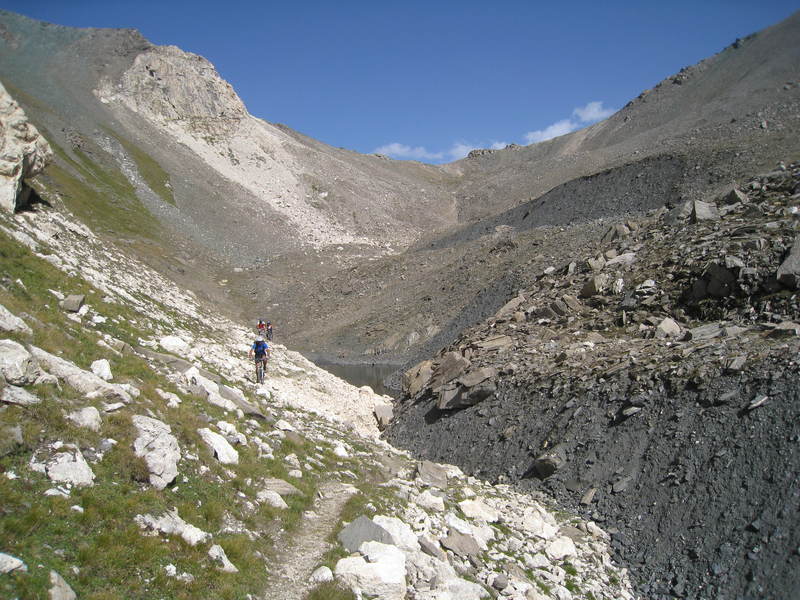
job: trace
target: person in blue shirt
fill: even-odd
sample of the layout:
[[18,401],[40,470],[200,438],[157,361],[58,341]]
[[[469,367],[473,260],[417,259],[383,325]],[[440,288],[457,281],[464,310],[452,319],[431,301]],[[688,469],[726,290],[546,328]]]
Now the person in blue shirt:
[[261,378],[259,375],[259,365],[265,371],[267,362],[270,356],[271,351],[269,346],[262,336],[258,336],[251,347],[248,356],[250,358],[255,358],[256,370],[256,377],[257,383],[261,383]]

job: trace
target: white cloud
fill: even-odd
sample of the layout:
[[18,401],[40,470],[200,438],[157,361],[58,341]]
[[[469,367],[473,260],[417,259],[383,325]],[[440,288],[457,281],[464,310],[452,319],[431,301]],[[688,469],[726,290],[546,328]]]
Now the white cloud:
[[466,157],[470,152],[479,147],[474,145],[466,143],[460,142],[455,142],[447,153],[452,160],[457,160]]
[[441,152],[429,152],[425,147],[421,146],[412,147],[401,143],[394,142],[394,143],[387,144],[375,149],[373,153],[382,154],[396,158],[404,159],[423,160],[441,160],[445,155]]
[[525,139],[527,144],[537,143],[570,133],[591,123],[607,118],[615,112],[615,109],[609,108],[604,108],[602,101],[592,101],[581,107],[576,107],[571,114],[573,118],[563,119],[552,124],[544,129],[532,131],[525,134]]
[[576,116],[582,122],[587,123],[601,120],[606,118],[613,114],[616,110],[609,108],[603,108],[603,104],[600,100],[587,103],[584,107],[578,107],[573,110],[573,116]]
[[554,123],[542,130],[537,130],[526,133],[524,136],[527,144],[537,143],[570,133],[578,128],[579,124],[569,119],[565,119]]

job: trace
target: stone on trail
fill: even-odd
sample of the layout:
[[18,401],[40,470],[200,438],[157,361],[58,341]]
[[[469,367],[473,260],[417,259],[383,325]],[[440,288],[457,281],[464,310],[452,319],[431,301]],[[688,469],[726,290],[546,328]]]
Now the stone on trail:
[[91,365],[91,371],[96,375],[102,379],[106,381],[110,381],[113,377],[111,370],[109,361],[106,359],[100,359],[95,361]]
[[20,572],[26,572],[28,571],[27,567],[23,561],[11,555],[0,552],[0,574],[10,573],[15,571]]
[[365,542],[359,550],[367,559],[361,556],[345,558],[337,562],[335,569],[335,576],[353,590],[358,589],[364,595],[368,597],[376,597],[382,600],[404,600],[407,592],[405,554],[399,549],[393,546],[376,542]]
[[139,415],[133,415],[132,420],[139,434],[134,443],[134,449],[136,456],[144,458],[150,474],[149,481],[157,489],[163,489],[175,480],[178,473],[177,464],[181,458],[180,450],[177,439],[172,435],[170,426],[157,419]]
[[77,597],[75,593],[63,578],[55,571],[51,570],[49,574],[49,578],[51,587],[48,591],[49,600],[76,600]]
[[202,428],[197,430],[203,440],[212,451],[219,462],[223,464],[238,464],[239,458],[238,453],[223,436],[214,432],[207,428]]
[[447,490],[448,480],[447,472],[445,468],[430,461],[422,461],[417,463],[416,470],[416,479],[429,486],[438,488],[443,490]]
[[231,563],[222,547],[218,544],[214,544],[209,548],[208,553],[209,558],[214,562],[219,570],[226,573],[238,573],[239,571],[237,567]]
[[385,529],[364,515],[361,515],[350,523],[340,531],[337,537],[339,541],[348,552],[356,552],[364,542],[375,541],[387,544],[393,543],[391,534]]
[[60,305],[62,309],[68,312],[77,313],[81,308],[85,300],[85,295],[70,295],[60,302]]
[[334,580],[334,576],[333,573],[329,567],[323,565],[317,568],[311,575],[309,581],[313,584],[318,584],[330,582]]
[[7,332],[18,333],[22,333],[28,335],[32,335],[32,329],[26,324],[24,320],[10,312],[6,307],[0,304],[0,330]]
[[89,406],[67,414],[67,418],[75,424],[76,426],[86,428],[96,432],[100,430],[102,423],[99,411],[94,406]]

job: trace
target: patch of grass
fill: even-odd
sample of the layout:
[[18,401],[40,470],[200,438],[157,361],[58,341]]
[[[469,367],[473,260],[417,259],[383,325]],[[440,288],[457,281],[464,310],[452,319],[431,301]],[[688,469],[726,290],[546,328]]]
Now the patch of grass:
[[176,206],[173,192],[169,184],[170,180],[169,174],[165,171],[157,161],[139,147],[129,140],[121,136],[110,128],[104,127],[105,131],[120,143],[136,164],[139,172],[151,190],[157,194],[165,203]]
[[337,582],[327,582],[319,585],[315,588],[307,595],[306,600],[355,600],[356,596],[349,590],[342,587]]
[[572,564],[568,563],[565,563],[562,567],[567,574],[571,576],[577,576],[578,572],[576,568]]
[[95,231],[104,231],[123,237],[129,236],[155,241],[161,237],[162,228],[158,221],[139,200],[133,187],[116,165],[110,164],[114,160],[108,156],[104,164],[93,158],[101,153],[99,149],[91,157],[78,148],[72,149],[72,156],[57,144],[51,141],[51,146],[60,161],[50,165],[37,179],[45,185],[43,190],[36,189],[46,200],[52,191],[58,191],[68,209]]

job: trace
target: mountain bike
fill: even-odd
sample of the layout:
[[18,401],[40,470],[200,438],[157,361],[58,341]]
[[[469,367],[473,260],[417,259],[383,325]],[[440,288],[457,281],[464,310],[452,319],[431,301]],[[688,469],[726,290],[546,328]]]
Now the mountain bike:
[[266,357],[262,358],[258,358],[255,360],[256,376],[256,384],[262,384],[264,380],[265,371],[267,359]]

